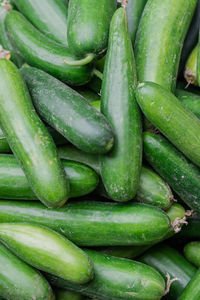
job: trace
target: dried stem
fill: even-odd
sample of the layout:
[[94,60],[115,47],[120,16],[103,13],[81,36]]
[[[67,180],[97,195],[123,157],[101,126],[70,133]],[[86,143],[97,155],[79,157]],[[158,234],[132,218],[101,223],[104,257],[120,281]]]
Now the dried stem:
[[177,218],[171,223],[173,224],[171,224],[176,234],[177,233],[181,231],[181,226],[182,224],[186,224],[187,226],[188,222],[186,221],[186,217],[181,218],[183,219]]
[[164,297],[167,293],[169,293],[171,285],[174,281],[180,280],[181,279],[177,278],[170,279],[170,276],[168,272],[166,275],[167,279],[166,288],[164,293]]

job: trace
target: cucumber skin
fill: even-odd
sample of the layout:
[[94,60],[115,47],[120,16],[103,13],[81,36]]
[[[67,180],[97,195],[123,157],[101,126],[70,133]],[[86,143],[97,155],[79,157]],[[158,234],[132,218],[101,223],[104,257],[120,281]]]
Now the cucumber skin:
[[[197,78],[198,86],[200,86],[200,42],[198,42],[197,49]],[[199,36],[200,38],[200,33]]]
[[[4,154],[0,154],[0,199],[34,200],[38,200],[36,196],[33,192],[28,182],[24,173],[16,159],[13,155]],[[69,196],[70,198],[79,197],[88,194],[93,191],[96,187],[98,183],[98,177],[94,171],[89,167],[79,163],[71,161],[62,160],[62,164],[70,184],[70,191]]]
[[80,294],[66,290],[62,289],[57,289],[59,288],[55,289],[54,290],[56,298],[56,300],[84,300],[83,296]]
[[161,210],[149,205],[139,204],[126,204],[86,201],[73,202],[58,209],[46,209],[40,202],[22,201],[8,201],[0,200],[0,223],[15,222],[27,222],[45,226],[50,228],[60,233],[79,246],[106,246],[147,245],[160,240],[171,230],[171,224],[167,215]]
[[177,300],[178,296],[182,293],[185,287],[194,275],[197,269],[192,265],[181,255],[174,249],[164,244],[160,244],[147,251],[139,260],[142,262],[147,264],[159,271],[167,281],[166,274],[168,273],[171,279],[176,278],[180,278],[177,280],[170,286],[170,291],[167,295],[167,299]]
[[194,163],[200,166],[200,120],[196,116],[186,109],[174,95],[162,87],[152,82],[147,82],[139,85],[136,91],[136,97],[141,109],[147,118],[182,152]]
[[186,64],[184,74],[185,80],[189,83],[187,84],[192,84],[196,86],[198,86],[198,51],[198,46],[197,44],[191,52],[186,62]]
[[97,55],[101,54],[107,47],[108,37],[109,31],[109,27],[112,16],[117,7],[117,4],[116,0],[86,0],[84,1],[80,0],[70,0],[69,4],[68,13],[67,37],[70,50],[77,56],[80,57],[87,55],[89,53],[93,53]]
[[186,259],[198,268],[200,267],[200,242],[198,241],[194,241],[196,242],[191,242],[185,245],[184,250],[184,252]]
[[34,109],[26,86],[21,77],[20,73],[13,63],[7,60],[0,59],[0,115],[1,126],[6,136],[10,146],[14,154],[18,160],[25,174],[32,189],[39,199],[49,207],[61,206],[65,203],[68,197],[69,189],[68,182],[60,161],[58,157],[55,145],[46,128],[37,115]]
[[187,299],[194,300],[198,300],[200,297],[200,290],[199,286],[200,276],[200,270],[198,270],[192,278],[186,287],[181,295],[178,299],[179,300],[189,300]]
[[181,101],[182,105],[192,112],[194,114],[200,119],[200,96],[193,93],[188,92],[184,90],[177,89],[175,92],[175,94],[180,101]]
[[174,91],[178,70],[181,52],[184,40],[191,21],[196,6],[197,0],[191,0],[186,2],[185,0],[178,0],[175,2],[171,0],[150,0],[145,7],[139,26],[137,33],[135,49],[136,47],[136,62],[139,82],[150,81],[157,83],[170,91]]
[[0,241],[16,255],[24,261],[36,268],[77,284],[82,284],[86,283],[93,278],[93,265],[87,254],[66,238],[56,232],[45,227],[26,223],[0,223]]
[[21,73],[28,86],[32,99],[34,105],[37,111],[42,117],[47,122],[78,148],[86,152],[95,153],[104,153],[110,150],[114,141],[114,136],[110,125],[104,116],[90,105],[88,101],[75,91],[55,78],[41,70],[27,66],[26,66],[21,69]]
[[32,299],[41,300],[55,300],[50,286],[43,276],[31,267],[18,258],[7,249],[4,245],[0,244],[0,296],[6,299],[15,300],[28,300]]
[[26,1],[22,0],[13,0],[18,9],[37,29],[51,39],[55,40],[57,42],[67,45],[67,23],[68,5],[64,4],[62,1],[58,0],[27,0]]
[[[110,153],[100,157],[101,165],[101,174],[103,183],[108,194],[111,199],[117,201],[122,202],[131,200],[136,194],[139,182],[142,160],[142,129],[140,112],[135,98],[134,91],[137,83],[134,57],[127,21],[126,12],[125,8],[121,7],[115,13],[111,21],[108,47],[102,85],[101,107],[101,111],[106,117],[112,126],[115,133],[115,143]],[[128,63],[124,64],[125,60]]]
[[76,67],[70,66],[64,63],[63,59],[65,58],[74,60],[75,58],[70,52],[68,48],[57,43],[49,39],[37,30],[23,15],[16,11],[11,11],[7,16],[5,22],[7,32],[13,46],[16,50],[28,64],[41,69],[56,77],[61,80],[66,82],[72,85],[82,85],[87,83],[91,79],[93,68],[92,64],[83,66]]
[[199,213],[200,213],[200,174],[199,169],[188,160],[166,140],[162,137],[158,135],[149,132],[145,132],[143,140],[144,142],[144,155],[146,159],[152,166],[156,171],[171,187],[187,205]]
[[189,219],[188,217],[188,225],[184,227],[182,231],[178,234],[177,238],[180,238],[186,240],[186,241],[191,240],[196,240],[200,239],[200,219],[198,215],[197,214],[193,214]]
[[164,285],[164,281],[161,275],[156,270],[138,262],[110,256],[91,250],[85,250],[94,263],[95,274],[93,280],[86,285],[73,285],[68,282],[47,274],[47,277],[51,284],[64,288],[70,289],[91,297],[96,297],[100,300],[148,300],[157,300],[161,299],[164,293],[165,286]]

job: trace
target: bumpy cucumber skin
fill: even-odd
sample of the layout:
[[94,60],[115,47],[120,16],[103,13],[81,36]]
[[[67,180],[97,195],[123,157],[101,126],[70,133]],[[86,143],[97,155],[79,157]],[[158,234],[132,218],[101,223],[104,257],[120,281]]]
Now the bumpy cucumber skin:
[[28,300],[32,299],[39,300],[55,300],[50,286],[43,276],[31,267],[22,261],[13,254],[4,246],[0,243],[0,296],[6,299],[15,300]]
[[184,248],[184,252],[185,256],[189,262],[190,262],[194,265],[199,268],[200,266],[200,242],[198,241],[194,241],[196,242],[191,242],[187,244],[186,245]]
[[200,213],[200,173],[199,169],[188,160],[166,140],[162,137],[153,133],[145,132],[143,142],[144,140],[144,155],[147,160],[157,172],[172,188],[187,205],[199,213]]
[[139,82],[150,81],[154,82],[162,86],[168,90],[173,91],[175,87],[182,47],[188,29],[196,6],[197,0],[191,0],[186,2],[185,0],[150,0],[145,7],[139,26],[136,39],[136,62]]
[[177,300],[178,297],[182,292],[188,283],[194,275],[197,269],[192,265],[180,254],[174,249],[164,244],[160,244],[159,246],[157,245],[151,249],[146,252],[141,258],[140,256],[140,261],[149,265],[159,271],[167,281],[166,274],[168,273],[171,279],[177,278],[180,280],[176,280],[171,286],[169,292],[166,297],[172,300]]
[[67,288],[81,293],[82,294],[92,297],[96,297],[100,300],[159,300],[163,296],[165,287],[163,278],[156,270],[138,262],[110,256],[105,254],[90,250],[85,250],[94,263],[95,274],[94,279],[85,286],[77,285],[73,285],[68,282],[52,276],[47,276],[52,284],[63,288]]
[[136,76],[135,63],[130,36],[128,29],[126,10],[121,7],[115,13],[112,19],[110,27],[108,50],[107,53],[102,86],[101,111],[107,118],[110,122],[115,132],[115,143],[113,149],[109,154],[101,156],[101,172],[103,183],[110,198],[116,201],[122,202],[130,200],[135,196],[138,187],[140,175],[142,159],[142,141],[141,134],[142,130],[140,112],[135,98],[134,91],[137,81]]
[[184,74],[184,76],[188,84],[194,84],[194,85],[198,86],[198,82],[197,78],[198,76],[197,72],[198,66],[198,45],[196,45],[194,49],[191,52],[186,63]]
[[93,65],[77,66],[70,66],[64,63],[65,58],[69,60],[74,60],[75,58],[71,53],[68,48],[59,44],[48,38],[37,30],[23,15],[16,11],[11,11],[7,16],[5,22],[8,35],[11,41],[13,46],[16,50],[28,64],[41,69],[56,77],[61,80],[66,82],[72,85],[82,85],[87,83],[91,78],[93,69]]
[[44,125],[38,117],[34,109],[25,84],[22,79],[19,72],[12,62],[0,58],[0,120],[1,126],[6,136],[12,150],[19,162],[25,174],[32,189],[39,199],[49,207],[61,206],[65,203],[68,197],[69,189],[68,182],[58,157],[55,145],[52,139]]
[[82,201],[71,203],[58,209],[46,209],[43,205],[38,202],[24,201],[8,201],[0,200],[0,222],[28,222],[46,226],[54,230],[59,232],[68,238],[76,244],[82,246],[107,246],[130,245],[147,245],[158,241],[164,237],[172,228],[168,216],[161,210],[149,205],[139,204],[126,204],[86,201]]
[[55,289],[54,288],[56,299],[57,300],[84,300],[83,296],[80,294],[66,290],[62,289],[57,289],[59,288]]
[[200,96],[196,94],[190,92],[184,91],[186,90],[177,89],[175,92],[175,94],[179,100],[180,100],[184,107],[185,107],[198,117],[200,120]]
[[0,223],[0,240],[16,255],[29,264],[38,269],[49,273],[74,283],[83,284],[87,282],[93,278],[93,264],[87,255],[79,248],[61,235],[54,231],[44,227],[25,223]]
[[114,136],[110,125],[104,116],[91,106],[88,101],[75,91],[66,85],[50,75],[38,69],[26,66],[21,69],[22,75],[28,86],[35,107],[37,111],[42,117],[48,123],[69,140],[73,144],[78,148],[84,151],[92,153],[105,153],[111,149],[114,141]]
[[68,44],[70,49],[73,53],[79,57],[84,56],[89,53],[93,53],[97,55],[101,53],[107,48],[110,21],[115,10],[116,10],[117,4],[116,0],[76,0],[70,0],[69,4],[68,15],[68,25],[67,34]]
[[182,152],[193,162],[199,166],[200,166],[200,120],[196,116],[186,109],[174,95],[159,85],[152,82],[146,82],[139,85],[136,91],[136,97],[141,109],[145,115],[161,132],[163,134]]
[[199,283],[200,279],[200,270],[198,270],[192,278],[186,287],[181,295],[178,299],[179,300],[199,300],[200,298],[200,287]]
[[48,37],[62,44],[67,44],[67,22],[68,6],[59,0],[25,0],[27,1],[21,0],[14,0],[15,3],[20,12],[41,32],[45,34]]

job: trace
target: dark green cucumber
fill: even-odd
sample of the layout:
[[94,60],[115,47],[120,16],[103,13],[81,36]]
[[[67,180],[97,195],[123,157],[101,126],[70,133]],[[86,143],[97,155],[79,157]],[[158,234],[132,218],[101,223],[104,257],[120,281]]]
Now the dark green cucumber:
[[63,45],[63,46],[48,38],[35,28],[23,15],[16,11],[11,11],[6,17],[5,23],[7,32],[9,37],[16,52],[20,54],[25,61],[32,66],[37,67],[66,82],[72,85],[80,85],[85,84],[91,79],[93,68],[92,64],[85,66],[76,66],[76,67],[67,65],[64,63],[64,59],[73,60],[76,58],[72,55],[68,48]]
[[195,10],[197,0],[192,0],[188,1],[182,0],[178,0],[174,1],[170,0],[149,0],[146,5],[138,28],[136,40],[136,62],[138,73],[138,78],[140,82],[149,81],[155,82],[170,91],[174,90],[176,84],[176,80],[181,52],[184,40]]
[[141,83],[136,90],[136,94],[137,100],[143,112],[150,122],[151,122],[182,152],[193,162],[199,166],[200,166],[200,120],[196,116],[186,109],[174,95],[159,85],[152,82],[145,83]]
[[0,243],[0,296],[6,299],[15,300],[28,300],[32,299],[39,300],[53,300],[55,299],[50,286],[43,276],[31,267],[22,261],[13,254],[5,247]]
[[94,153],[104,153],[110,150],[113,144],[114,138],[111,127],[104,116],[90,105],[88,101],[75,91],[55,78],[41,70],[27,66],[24,66],[21,70],[22,75],[28,86],[34,106],[43,119],[53,127],[78,148],[84,151]]
[[186,226],[184,226],[183,230],[179,233],[177,237],[183,239],[184,241],[187,240],[196,240],[200,239],[200,217],[195,213],[189,218],[188,219],[188,225]]
[[82,201],[71,203],[58,209],[48,209],[39,202],[23,201],[6,201],[0,200],[0,222],[28,222],[43,225],[61,233],[78,245],[87,246],[98,246],[143,245],[151,244],[163,238],[172,228],[171,223],[167,215],[161,210],[150,205],[138,204],[125,204],[86,201]]
[[55,288],[54,291],[55,292],[56,300],[82,300],[84,299],[82,295],[77,293],[73,292],[63,289]]
[[186,63],[184,74],[184,76],[188,84],[192,84],[198,86],[197,75],[197,63],[198,49],[198,45],[196,45],[194,49],[191,52]]
[[177,300],[177,299],[183,291],[186,286],[191,279],[194,275],[197,269],[192,265],[180,254],[174,249],[166,245],[161,244],[155,246],[151,249],[146,252],[141,258],[140,256],[140,261],[147,264],[156,269],[161,273],[167,281],[167,272],[170,276],[170,279],[177,278],[177,280],[172,283],[170,289],[169,294],[167,294],[167,298]]
[[200,242],[198,241],[194,242],[191,242],[187,244],[186,245],[184,248],[184,252],[185,256],[189,262],[190,262],[194,265],[199,268],[200,266]]
[[19,10],[38,30],[43,33],[48,37],[62,44],[67,44],[67,22],[68,6],[59,0],[25,0],[27,1],[21,0],[14,0],[15,4]]
[[94,279],[86,285],[76,285],[52,276],[47,275],[48,279],[54,285],[72,290],[91,297],[96,297],[100,300],[159,300],[163,296],[165,287],[163,278],[156,270],[144,264],[130,260],[114,257],[90,250],[85,250],[94,263]]
[[[0,199],[34,200],[38,199],[32,190],[23,171],[15,157],[12,155],[4,154],[0,154]],[[87,166],[77,162],[71,161],[62,160],[62,164],[70,184],[70,191],[69,196],[70,198],[79,197],[88,194],[94,190],[97,186],[98,182],[98,177],[92,169]]]
[[105,64],[106,55],[102,57],[102,58],[97,61],[96,61],[95,65],[96,69],[103,73]]
[[96,93],[88,88],[84,87],[77,87],[74,89],[86,99],[90,102],[99,100],[100,98],[100,96]]
[[199,283],[200,279],[200,270],[198,270],[189,282],[186,287],[183,291],[183,292],[178,299],[179,300],[199,300],[200,298],[200,287]]
[[81,249],[61,235],[54,231],[44,227],[32,224],[22,223],[0,223],[0,240],[16,255],[29,264],[38,269],[49,273],[74,283],[83,284],[87,282],[93,278],[93,265],[89,257]]
[[10,147],[8,143],[5,135],[1,128],[0,129],[0,153],[10,153],[11,151]]
[[145,132],[143,142],[144,140],[144,155],[147,160],[161,177],[162,177],[187,205],[199,213],[200,213],[200,170],[188,160],[166,140],[162,137],[153,133]]
[[[88,0],[84,1],[80,0],[70,0],[69,4],[68,17],[68,23],[67,34],[68,44],[71,51],[78,57],[88,57],[92,60],[106,50],[107,46],[109,30],[110,22],[113,14],[116,9],[117,5],[116,0]],[[80,65],[82,64],[82,60],[80,60]],[[70,65],[73,63],[69,61]],[[77,61],[74,62],[77,64]]]
[[[115,13],[112,19],[110,27],[108,50],[107,53],[102,86],[101,111],[107,118],[110,122],[115,132],[115,143],[113,149],[109,154],[101,156],[101,174],[104,185],[109,196],[113,200],[121,202],[131,200],[136,194],[139,182],[142,159],[142,152],[141,123],[140,112],[134,94],[134,90],[137,83],[134,56],[127,22],[126,9],[121,6]],[[128,63],[124,64],[125,60]]]
[[186,90],[177,89],[175,92],[175,94],[179,100],[180,100],[184,107],[185,107],[189,110],[199,118],[200,118],[200,95],[195,94],[190,92],[184,91]]
[[14,154],[18,160],[25,174],[32,189],[39,199],[49,207],[54,207],[63,205],[68,198],[69,190],[68,182],[58,157],[55,145],[52,139],[44,125],[37,115],[32,104],[28,91],[19,71],[12,62],[4,59],[0,59],[0,124],[7,138],[9,144]]

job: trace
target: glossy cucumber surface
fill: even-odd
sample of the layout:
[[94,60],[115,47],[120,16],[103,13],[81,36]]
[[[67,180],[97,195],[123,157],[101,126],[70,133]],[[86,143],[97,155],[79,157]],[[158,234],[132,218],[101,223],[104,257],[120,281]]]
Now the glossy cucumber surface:
[[184,107],[185,107],[189,110],[199,118],[200,118],[200,95],[199,95],[179,89],[176,89],[175,94],[179,100],[180,100]]
[[188,299],[192,300],[196,300],[200,299],[200,288],[199,284],[200,278],[200,270],[198,270],[192,278],[186,287],[181,295],[178,299],[179,300],[188,300]]
[[25,174],[32,189],[39,199],[49,207],[54,207],[63,205],[68,198],[69,190],[68,182],[57,154],[56,147],[52,139],[44,125],[37,115],[32,104],[28,91],[19,71],[13,63],[7,60],[0,59],[0,120],[1,126],[7,138],[9,144],[14,154],[18,160]]
[[197,0],[192,0],[188,1],[182,0],[149,0],[146,5],[138,28],[136,40],[136,60],[139,82],[150,81],[154,82],[162,86],[168,90],[173,91],[175,87],[181,52],[184,40],[195,10]]
[[185,245],[184,249],[184,253],[187,260],[189,261],[194,265],[199,268],[200,266],[200,242],[198,241],[194,241],[196,242],[191,242]]
[[114,141],[114,136],[110,125],[104,116],[90,105],[88,101],[74,90],[50,75],[41,70],[27,66],[25,66],[21,69],[21,73],[28,86],[35,108],[42,118],[59,132],[78,148],[84,151],[94,153],[104,153],[110,150]]
[[64,63],[64,59],[72,60],[76,59],[75,58],[66,46],[63,46],[48,38],[39,31],[20,13],[16,11],[11,11],[6,17],[5,23],[7,32],[13,46],[26,62],[34,67],[37,67],[45,71],[61,80],[66,82],[72,85],[79,85],[86,84],[91,78],[93,69],[93,65],[79,66],[70,66]]
[[0,222],[28,222],[46,226],[62,234],[78,245],[85,246],[98,246],[143,245],[151,244],[163,238],[168,232],[172,230],[171,223],[169,217],[161,210],[149,205],[139,204],[126,204],[86,201],[72,202],[62,208],[49,210],[43,205],[38,202],[24,201],[8,201],[0,200]]

